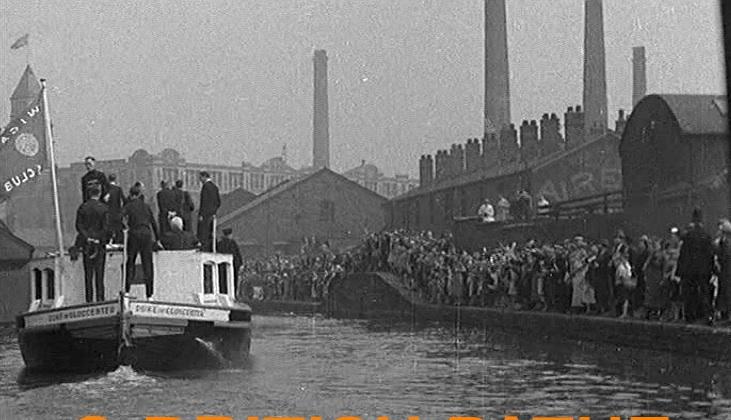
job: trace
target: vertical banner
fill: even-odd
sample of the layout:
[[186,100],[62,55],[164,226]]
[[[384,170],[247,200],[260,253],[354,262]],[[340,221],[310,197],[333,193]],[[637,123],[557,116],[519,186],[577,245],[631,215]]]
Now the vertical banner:
[[46,169],[47,163],[46,138],[44,122],[44,112],[41,94],[14,120],[0,133],[0,202],[5,200],[14,192],[22,189],[26,186],[37,181],[40,177],[40,173]]

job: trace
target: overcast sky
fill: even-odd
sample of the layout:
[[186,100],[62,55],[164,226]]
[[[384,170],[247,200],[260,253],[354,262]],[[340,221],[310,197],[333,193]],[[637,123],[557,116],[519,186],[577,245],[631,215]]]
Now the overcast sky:
[[[60,163],[65,165],[90,153],[102,159],[127,157],[138,147],[156,153],[167,147],[178,149],[188,161],[239,165],[243,159],[256,164],[281,153],[286,143],[289,162],[296,167],[312,163],[312,51],[326,48],[329,58],[331,165],[338,171],[357,166],[363,158],[378,165],[388,175],[406,172],[418,174],[418,157],[483,133],[483,0],[218,0],[214,1],[132,0],[0,0],[0,121],[8,121],[9,97],[29,59],[38,77],[47,77]],[[717,0],[605,0],[604,9],[610,125],[618,109],[631,107],[631,47],[641,45],[647,48],[649,93],[723,93],[722,32]],[[512,120],[539,119],[543,112],[556,112],[562,118],[566,107],[582,103],[583,0],[507,0]],[[11,42],[28,31],[31,48],[10,51]]]

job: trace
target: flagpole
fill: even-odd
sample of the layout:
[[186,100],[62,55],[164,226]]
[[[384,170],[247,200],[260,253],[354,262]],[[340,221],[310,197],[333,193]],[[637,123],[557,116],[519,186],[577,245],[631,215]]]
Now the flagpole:
[[45,131],[48,147],[50,157],[51,173],[56,230],[57,248],[59,257],[63,259],[64,246],[61,221],[57,178],[56,165],[54,150],[54,143],[52,133],[46,86],[46,79],[40,79],[42,87],[42,95],[45,127]]

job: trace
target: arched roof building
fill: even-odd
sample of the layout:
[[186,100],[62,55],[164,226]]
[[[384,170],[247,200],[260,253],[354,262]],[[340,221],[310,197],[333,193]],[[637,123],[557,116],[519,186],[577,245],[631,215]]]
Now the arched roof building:
[[727,182],[728,165],[726,160],[729,144],[727,117],[728,110],[726,97],[710,95],[648,95],[639,102],[628,119],[620,144],[625,212],[628,220],[646,232],[661,233],[673,225],[683,225],[689,221],[693,208],[702,208],[707,224],[714,224],[719,217],[729,217],[729,186]]

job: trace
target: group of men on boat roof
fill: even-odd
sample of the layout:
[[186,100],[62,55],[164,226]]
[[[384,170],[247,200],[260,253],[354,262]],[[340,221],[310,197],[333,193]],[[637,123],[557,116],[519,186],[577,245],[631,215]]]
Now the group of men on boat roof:
[[[77,259],[80,252],[83,256],[86,302],[104,301],[104,275],[107,243],[124,244],[127,253],[125,285],[128,293],[135,275],[135,262],[140,255],[148,300],[153,294],[154,274],[152,256],[155,250],[172,250],[195,249],[211,252],[213,248],[213,225],[215,216],[220,204],[219,190],[207,172],[201,171],[198,176],[202,185],[198,217],[197,236],[191,232],[190,214],[194,209],[189,193],[181,189],[183,181],[177,181],[173,190],[168,189],[165,180],[161,185],[161,190],[157,196],[159,209],[158,224],[149,205],[144,201],[143,184],[137,181],[130,189],[127,198],[116,182],[115,174],[107,175],[95,168],[95,158],[89,155],[85,159],[86,173],[81,180],[83,202],[78,208],[76,218],[77,238],[71,250],[72,259]],[[231,237],[231,229],[224,229],[225,240],[221,240],[217,251],[234,254],[234,273],[241,264],[241,256],[237,245]]]

